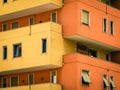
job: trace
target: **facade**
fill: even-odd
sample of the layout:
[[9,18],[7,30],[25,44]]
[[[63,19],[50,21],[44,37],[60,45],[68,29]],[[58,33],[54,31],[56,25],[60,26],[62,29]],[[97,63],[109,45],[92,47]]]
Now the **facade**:
[[62,90],[120,90],[120,39],[120,32],[119,28],[120,22],[120,1],[116,0],[55,0],[1,0],[0,3],[0,65],[0,90]]

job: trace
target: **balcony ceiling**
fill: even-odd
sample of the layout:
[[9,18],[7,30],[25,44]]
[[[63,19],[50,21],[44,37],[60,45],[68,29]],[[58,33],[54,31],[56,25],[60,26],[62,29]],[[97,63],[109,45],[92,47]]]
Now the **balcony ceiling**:
[[82,43],[96,47],[102,49],[112,52],[115,51],[119,51],[120,49],[120,48],[115,47],[104,43],[93,40],[88,38],[76,35],[72,36],[69,36],[65,38],[69,39]]
[[58,66],[52,65],[45,65],[43,66],[38,66],[25,68],[17,69],[13,70],[9,70],[0,72],[0,75],[15,74],[16,73],[28,72],[32,71],[45,70],[49,69],[60,68]]
[[27,9],[26,9],[19,11],[11,13],[10,13],[0,16],[0,22],[5,21],[12,19],[21,17],[33,14],[44,12],[56,9],[60,8],[60,7],[54,4],[48,3],[50,4],[47,4],[40,6],[35,7]]

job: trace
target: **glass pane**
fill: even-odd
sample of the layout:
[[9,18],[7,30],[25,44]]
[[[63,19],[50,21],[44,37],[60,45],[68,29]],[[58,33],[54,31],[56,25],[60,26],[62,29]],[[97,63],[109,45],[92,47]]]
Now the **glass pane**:
[[12,29],[14,29],[18,28],[18,22],[13,22],[12,25]]
[[18,86],[18,77],[11,77],[11,86]]

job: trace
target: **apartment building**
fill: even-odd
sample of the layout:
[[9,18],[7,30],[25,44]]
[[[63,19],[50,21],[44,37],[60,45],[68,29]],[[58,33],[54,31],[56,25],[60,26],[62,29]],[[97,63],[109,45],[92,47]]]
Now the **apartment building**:
[[62,90],[120,90],[120,57],[119,59],[120,51],[120,32],[119,28],[120,22],[120,1],[116,0],[55,0],[1,0],[0,3],[0,65],[0,90]]

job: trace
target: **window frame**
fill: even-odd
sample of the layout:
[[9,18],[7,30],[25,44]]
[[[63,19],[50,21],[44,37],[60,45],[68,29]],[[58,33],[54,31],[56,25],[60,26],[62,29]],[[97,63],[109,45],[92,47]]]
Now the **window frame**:
[[[35,17],[33,16],[28,18],[29,22],[29,26],[36,24],[35,23]],[[29,20],[33,19],[33,24],[31,24],[31,21]]]
[[[110,35],[114,35],[114,22],[112,21],[110,21]],[[112,25],[112,26],[111,27],[111,25]]]
[[[103,89],[105,89],[109,87],[108,79],[106,74],[104,74],[103,77]],[[105,85],[106,85],[106,86],[105,87]]]
[[[4,76],[2,78],[2,88],[6,88],[7,86],[7,78],[8,77]],[[6,87],[4,87],[3,82],[3,78],[6,78]]]
[[[103,31],[104,33],[108,33],[108,22],[107,18],[103,18]],[[105,28],[105,24],[104,20],[106,20],[106,26]]]
[[[8,50],[7,45],[5,46],[3,46],[2,57],[3,60],[6,60],[8,57]],[[4,53],[5,47],[6,49],[6,54]],[[4,56],[5,54],[7,56]],[[5,59],[5,57],[6,57],[6,58]]]
[[[90,26],[90,12],[88,10],[82,9],[81,12],[81,22],[83,25]],[[83,12],[89,13],[88,14],[88,24],[83,21]]]
[[[47,38],[45,38],[41,39],[42,43],[41,41],[42,45],[41,43],[42,46],[42,50],[41,48],[42,52],[43,53],[47,53]],[[45,41],[45,47],[44,44],[44,39]],[[44,49],[45,49],[45,50],[44,51]]]
[[[2,32],[9,30],[8,29],[8,23],[4,23],[3,25],[2,23]],[[6,30],[3,29],[4,25],[6,25]]]
[[[81,84],[84,85],[89,86],[91,83],[90,75],[90,71],[88,70],[82,69],[81,72]],[[87,72],[88,77],[89,81],[88,82],[84,82],[83,73],[83,72]]]
[[[14,58],[22,57],[22,43],[15,43],[17,44],[13,44],[13,59]],[[15,46],[17,46],[18,50],[17,53],[18,51],[18,55],[15,55],[15,51],[14,50],[15,50]],[[19,53],[20,51],[21,53]]]
[[[114,82],[114,77],[112,76],[110,76],[110,90],[114,90],[114,89],[116,86]],[[112,84],[112,89],[111,87]]]
[[[51,22],[57,23],[57,11],[53,12],[51,12],[50,17],[51,17],[50,21],[51,19]],[[56,14],[56,20],[54,21],[52,17],[53,14]]]
[[[11,76],[10,79],[10,87],[14,87],[19,86],[19,76]],[[16,86],[12,86],[12,77],[17,77],[17,79],[18,81]]]
[[[50,71],[50,82],[56,84],[57,82],[57,70],[54,70]],[[52,73],[55,72],[56,76],[56,81],[54,81],[54,77],[52,77]]]
[[[15,21],[11,22],[11,29],[13,30],[19,28],[20,24],[19,26],[19,21]],[[17,23],[16,22],[18,23],[18,27],[17,28],[13,28],[13,23]]]
[[[34,80],[35,80],[34,75],[34,73],[29,73],[28,76],[28,84],[31,85],[32,85],[33,85],[35,81]],[[33,82],[32,84],[30,82],[30,75],[33,75]]]

